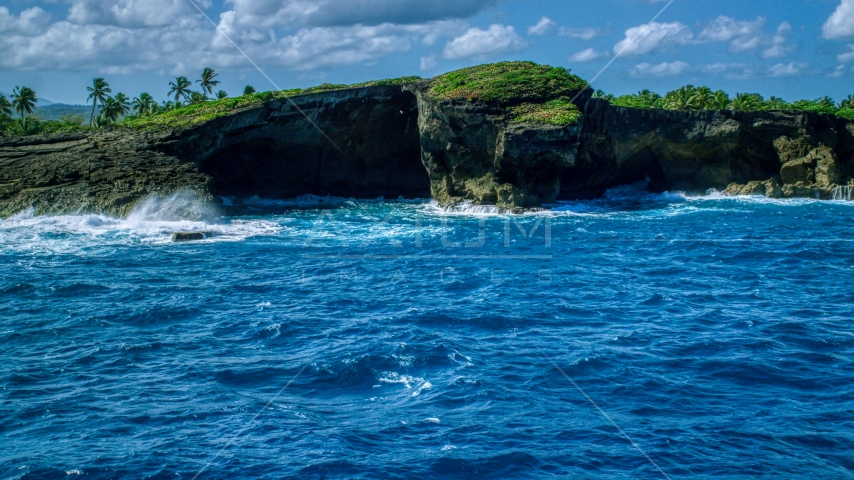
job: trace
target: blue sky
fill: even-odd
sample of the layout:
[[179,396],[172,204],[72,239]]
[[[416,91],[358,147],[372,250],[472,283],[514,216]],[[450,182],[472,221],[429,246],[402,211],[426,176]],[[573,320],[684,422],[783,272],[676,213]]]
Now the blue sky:
[[[303,87],[325,82],[344,83],[407,75],[429,77],[461,67],[500,60],[524,59],[569,68],[589,80],[613,60],[593,86],[618,95],[648,88],[661,93],[688,83],[724,89],[731,93],[750,91],[791,100],[829,95],[838,100],[854,92],[854,0],[795,0],[786,2],[759,0],[675,0],[653,24],[649,22],[670,0],[195,0],[205,12],[283,88]],[[187,0],[6,0],[0,8],[0,91],[10,92],[16,85],[32,86],[44,98],[67,103],[85,103],[86,87],[94,76],[104,76],[116,91],[135,96],[145,90],[159,100],[166,99],[169,81],[179,74],[195,79],[207,65],[219,71],[223,90],[238,95],[248,83],[263,91],[273,88]]]

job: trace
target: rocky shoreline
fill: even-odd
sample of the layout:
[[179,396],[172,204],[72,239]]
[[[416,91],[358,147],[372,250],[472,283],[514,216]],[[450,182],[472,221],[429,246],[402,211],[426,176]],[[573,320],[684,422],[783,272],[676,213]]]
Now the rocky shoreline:
[[143,198],[188,190],[209,201],[221,196],[287,198],[308,194],[364,198],[432,198],[445,207],[465,202],[519,211],[561,199],[594,198],[609,188],[649,179],[650,190],[702,193],[714,188],[728,195],[764,195],[775,198],[804,197],[830,199],[854,183],[854,121],[808,112],[678,111],[616,107],[584,90],[575,98],[583,118],[576,124],[563,126],[512,121],[498,104],[438,99],[429,94],[429,82],[345,89],[270,101],[232,112],[219,118],[174,129],[143,131],[124,128],[52,136],[0,139],[0,217],[5,218],[32,207],[35,214],[96,213],[123,217]]

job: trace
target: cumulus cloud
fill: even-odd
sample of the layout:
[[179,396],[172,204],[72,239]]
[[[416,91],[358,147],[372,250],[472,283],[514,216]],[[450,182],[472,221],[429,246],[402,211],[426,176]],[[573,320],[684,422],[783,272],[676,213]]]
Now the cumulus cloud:
[[845,65],[838,65],[835,69],[834,71],[827,75],[828,77],[833,78],[839,78],[845,75],[846,67]]
[[790,33],[792,29],[791,25],[787,22],[784,22],[778,26],[777,33],[768,40],[768,46],[762,52],[761,56],[764,58],[778,58],[784,56],[795,47],[787,44],[787,40],[785,34]]
[[[72,23],[84,25],[111,25],[134,28],[143,27],[163,26],[173,24],[180,18],[196,11],[186,0],[72,0],[67,20]],[[210,7],[210,0],[198,2],[201,7],[206,8]]]
[[653,22],[631,28],[625,32],[626,38],[614,46],[614,53],[618,55],[641,55],[663,46],[690,43],[693,37],[691,30],[685,25],[679,22],[667,23]]
[[823,37],[827,39],[841,39],[854,37],[854,0],[841,0],[840,4],[834,12],[823,25]]
[[11,34],[34,35],[42,32],[48,27],[51,17],[51,15],[38,7],[33,7],[29,9],[22,11],[17,18],[5,7],[0,7],[0,34]]
[[600,29],[589,27],[580,28],[568,27],[561,27],[558,32],[558,35],[581,40],[588,41],[598,36],[602,35],[602,31]]
[[754,21],[738,21],[732,18],[724,16],[720,16],[705,27],[698,37],[698,41],[719,42],[727,42],[736,41],[738,45],[748,44],[755,38],[759,36],[766,22],[764,18],[760,17]]
[[574,63],[580,63],[592,61],[602,57],[606,57],[610,54],[606,51],[597,51],[592,48],[589,48],[578,52],[572,55],[568,59],[568,61]]
[[435,68],[438,64],[438,57],[435,55],[431,55],[426,57],[422,57],[420,60],[420,71],[429,71]]
[[755,66],[745,63],[730,63],[718,62],[716,63],[701,65],[696,68],[701,72],[716,75],[722,75],[726,78],[731,79],[744,79],[752,77],[755,75]]
[[553,28],[557,25],[554,21],[546,17],[542,17],[540,21],[535,25],[528,28],[528,36],[539,36],[543,35]]
[[648,63],[642,63],[637,65],[630,70],[629,74],[634,77],[662,77],[679,75],[689,68],[690,65],[681,61],[675,61],[670,63],[665,62],[655,65]]
[[836,58],[839,63],[848,63],[854,61],[854,44],[849,44],[844,48],[843,52],[839,54]]
[[423,23],[441,20],[466,18],[496,5],[499,0],[436,0],[416,2],[405,0],[230,0],[229,3],[237,15],[236,22],[240,25],[267,28],[275,25],[284,26],[300,25],[309,27],[361,25],[379,25],[384,23],[407,24]]
[[797,75],[801,73],[804,69],[808,67],[808,64],[802,63],[797,63],[791,62],[788,64],[784,64],[780,63],[769,68],[769,75],[773,77],[784,77]]
[[472,58],[480,59],[499,54],[523,49],[527,45],[516,32],[514,27],[494,24],[486,30],[471,28],[462,35],[447,43],[443,51],[445,58],[450,59]]

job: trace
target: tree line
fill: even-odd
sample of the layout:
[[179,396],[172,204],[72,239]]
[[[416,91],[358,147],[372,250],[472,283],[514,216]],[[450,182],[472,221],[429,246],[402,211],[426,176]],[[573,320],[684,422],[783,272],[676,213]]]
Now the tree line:
[[791,102],[773,96],[768,99],[757,93],[738,93],[733,97],[721,90],[713,91],[710,87],[688,85],[669,92],[662,96],[649,90],[643,90],[638,93],[614,97],[599,90],[593,96],[609,101],[612,105],[625,107],[645,109],[662,109],[686,111],[713,110],[756,111],[808,111],[836,115],[854,119],[854,95],[850,95],[838,103],[829,97]]
[[[149,116],[177,109],[187,105],[227,98],[228,94],[221,89],[214,94],[214,89],[221,83],[215,79],[219,76],[212,68],[204,68],[200,79],[195,82],[199,84],[200,91],[191,90],[194,83],[184,76],[176,77],[175,81],[169,83],[170,88],[167,97],[175,98],[158,104],[150,94],[145,92],[132,99],[120,92],[114,95],[108,82],[103,78],[95,78],[87,90],[89,94],[87,100],[92,103],[92,110],[87,127],[85,117],[78,115],[64,115],[57,121],[46,121],[34,115],[38,98],[34,90],[25,86],[15,88],[10,100],[0,93],[0,135],[20,135],[49,134],[85,128],[97,128],[117,123],[122,119],[138,116]],[[242,95],[252,95],[257,91],[251,86],[246,86]],[[16,120],[16,113],[21,116]]]

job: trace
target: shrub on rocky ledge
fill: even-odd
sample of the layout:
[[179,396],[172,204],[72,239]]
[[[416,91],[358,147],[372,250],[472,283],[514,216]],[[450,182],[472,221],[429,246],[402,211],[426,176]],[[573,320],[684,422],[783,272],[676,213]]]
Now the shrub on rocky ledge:
[[514,121],[518,122],[541,123],[557,125],[570,125],[578,123],[581,117],[581,113],[576,105],[572,103],[569,99],[564,98],[550,101],[539,104],[526,103],[509,109],[509,113]]
[[525,61],[518,61],[483,65],[462,69],[439,76],[434,79],[429,91],[431,96],[446,99],[465,99],[471,101],[481,100],[498,102],[504,105],[516,105],[524,103],[542,103],[562,97],[571,97],[578,92],[588,87],[588,83],[565,68],[547,66]]
[[519,61],[497,63],[466,68],[442,75],[433,80],[428,93],[432,97],[449,100],[462,99],[460,100],[494,102],[506,109],[509,117],[513,120],[519,122],[544,123],[558,125],[568,125],[577,123],[581,117],[579,109],[571,101],[573,96],[588,87],[588,83],[566,69],[528,62]]

